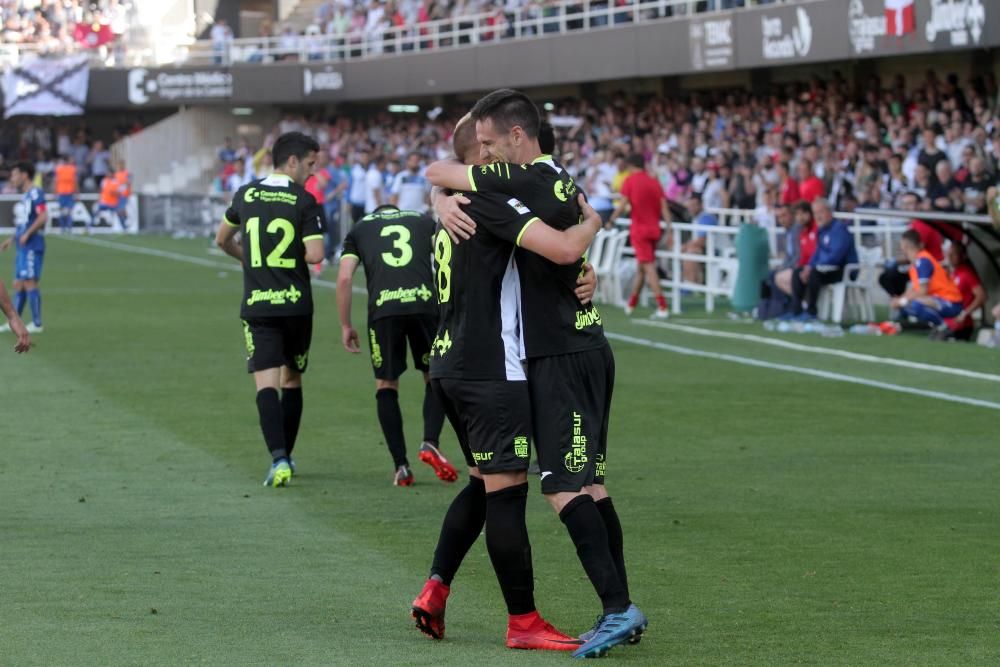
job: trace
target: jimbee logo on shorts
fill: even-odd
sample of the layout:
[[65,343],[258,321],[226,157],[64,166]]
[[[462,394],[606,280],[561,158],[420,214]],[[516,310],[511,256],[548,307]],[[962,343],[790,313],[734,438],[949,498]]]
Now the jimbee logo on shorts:
[[586,450],[587,438],[582,433],[582,418],[579,413],[573,412],[573,426],[572,449],[564,456],[565,466],[568,471],[575,474],[583,471],[588,461]]

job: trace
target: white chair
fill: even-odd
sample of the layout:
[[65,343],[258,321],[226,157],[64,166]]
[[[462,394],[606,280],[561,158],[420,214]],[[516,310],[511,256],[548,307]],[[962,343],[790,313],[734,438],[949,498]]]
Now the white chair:
[[860,248],[858,252],[859,262],[845,265],[844,281],[824,287],[821,291],[817,308],[819,319],[831,322],[842,324],[845,310],[851,306],[857,306],[859,318],[863,321],[870,322],[875,318],[872,294],[875,286],[877,268],[882,258],[882,248]]

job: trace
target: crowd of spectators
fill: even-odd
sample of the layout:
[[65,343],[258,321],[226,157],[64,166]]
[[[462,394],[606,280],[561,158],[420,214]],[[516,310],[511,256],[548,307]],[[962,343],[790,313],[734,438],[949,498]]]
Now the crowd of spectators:
[[106,48],[119,42],[128,29],[133,6],[132,0],[0,0],[0,16],[3,28],[2,43],[17,46],[29,45],[41,54],[64,54],[90,49]]
[[[656,7],[643,8],[636,13],[637,0],[598,0],[565,4],[559,0],[325,0],[316,7],[312,22],[304,28],[290,24],[276,25],[270,21],[263,22],[256,37],[272,41],[272,57],[279,59],[299,59],[303,53],[310,60],[336,59],[344,48],[357,58],[365,47],[371,53],[392,53],[398,48],[403,51],[432,48],[436,44],[443,46],[472,43],[472,29],[479,28],[478,42],[560,31],[561,21],[565,17],[567,31],[591,28],[702,12],[769,4],[784,0],[686,0],[660,8]],[[209,33],[218,62],[224,62],[233,31],[225,22],[218,22]],[[265,59],[263,50],[250,50],[243,56],[253,62]],[[597,14],[587,18],[581,17],[586,8]],[[427,24],[441,21],[433,31]]]
[[[8,165],[26,161],[34,161],[36,166],[36,183],[47,191],[51,191],[55,169],[61,156],[68,156],[70,162],[76,166],[80,192],[94,193],[99,191],[103,179],[113,171],[110,148],[112,144],[127,135],[142,130],[138,121],[129,126],[123,125],[116,127],[105,133],[96,132],[83,123],[72,123],[39,118],[7,123],[0,132],[0,165]],[[7,179],[7,171],[0,168],[0,193],[8,194],[13,191]]]
[[[992,75],[966,81],[928,71],[921,80],[908,83],[900,76],[884,82],[876,78],[852,86],[841,77],[784,85],[766,94],[743,91],[703,92],[665,97],[634,97],[618,94],[606,101],[576,98],[545,103],[547,120],[556,128],[558,157],[601,213],[609,216],[617,201],[629,154],[642,155],[649,173],[658,179],[670,200],[687,208],[690,218],[703,227],[718,224],[711,209],[747,209],[762,227],[778,227],[780,218],[802,217],[805,247],[779,285],[790,295],[806,296],[806,315],[815,314],[815,295],[822,281],[805,270],[826,232],[814,222],[817,201],[824,224],[828,212],[875,208],[975,214],[987,213],[987,190],[998,183],[1000,172],[1000,92]],[[272,134],[297,128],[315,136],[322,147],[322,195],[330,210],[353,211],[356,217],[398,197],[403,181],[425,188],[422,206],[426,206],[426,184],[417,179],[422,165],[449,155],[451,126],[466,109],[456,108],[412,115],[384,114],[323,119],[289,115]],[[266,169],[267,147],[243,145],[223,152],[224,171],[216,190],[229,192]],[[697,233],[685,244],[686,252],[704,252]],[[701,281],[698,263],[685,268],[691,281]],[[843,253],[841,266],[856,256],[852,243]]]

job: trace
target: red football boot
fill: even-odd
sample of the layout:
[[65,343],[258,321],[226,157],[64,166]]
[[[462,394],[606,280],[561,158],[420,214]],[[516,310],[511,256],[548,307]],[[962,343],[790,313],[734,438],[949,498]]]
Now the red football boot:
[[582,644],[581,640],[567,635],[559,631],[541,617],[537,610],[527,614],[509,616],[506,644],[508,648],[521,649],[567,651],[575,650]]
[[435,579],[428,579],[418,597],[412,602],[411,615],[416,622],[416,627],[423,633],[437,640],[443,639],[445,630],[445,611],[447,598],[450,591],[450,587]]
[[430,442],[425,441],[420,445],[419,455],[419,459],[426,464],[430,465],[439,479],[445,482],[453,482],[457,480],[458,474],[456,470],[444,456],[440,452],[435,445]]

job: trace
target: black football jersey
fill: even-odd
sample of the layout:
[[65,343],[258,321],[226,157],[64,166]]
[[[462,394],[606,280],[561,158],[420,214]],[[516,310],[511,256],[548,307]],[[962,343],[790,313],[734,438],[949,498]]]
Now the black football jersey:
[[437,315],[438,309],[433,288],[434,282],[431,263],[432,243],[436,225],[430,217],[415,211],[389,209],[367,215],[354,225],[344,240],[342,256],[352,256],[358,258],[364,267],[368,292],[369,323],[387,317],[411,315]]
[[462,208],[477,223],[477,232],[472,238],[455,245],[445,230],[439,228],[434,241],[435,276],[440,308],[440,324],[432,348],[430,365],[432,377],[472,380],[501,380],[518,381],[526,379],[521,362],[522,355],[520,309],[520,283],[513,257],[516,244],[525,228],[536,220],[529,210],[515,199],[495,193],[477,194],[465,193],[472,202]]
[[[599,311],[594,304],[582,305],[575,295],[576,283],[582,271],[584,259],[568,266],[558,265],[532,252],[518,248],[514,257],[521,282],[524,341],[525,354],[528,359],[596,349],[607,344]],[[573,180],[561,165],[550,156],[544,155],[527,165],[501,163],[469,167],[470,188],[477,192],[499,192],[518,199],[536,216],[556,229],[565,230],[581,221],[581,212],[577,198],[579,191]]]
[[311,194],[289,177],[281,174],[273,174],[242,187],[236,192],[224,218],[225,222],[240,229],[242,234],[244,292],[240,317],[246,318],[307,315],[314,312],[309,270],[305,260],[305,241],[323,237],[325,225],[323,209]]

